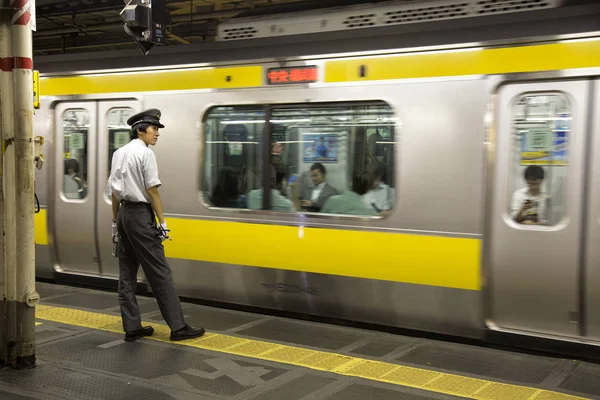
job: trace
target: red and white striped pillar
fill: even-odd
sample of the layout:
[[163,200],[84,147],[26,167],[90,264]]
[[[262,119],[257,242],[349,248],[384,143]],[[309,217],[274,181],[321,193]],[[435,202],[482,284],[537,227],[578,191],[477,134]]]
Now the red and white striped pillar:
[[34,147],[33,136],[33,76],[31,15],[30,8],[32,3],[28,0],[10,0],[12,14],[11,23],[13,70],[13,93],[16,190],[16,236],[17,248],[16,257],[17,279],[16,291],[17,313],[17,335],[15,368],[31,368],[35,366],[35,306],[40,298],[35,289],[35,253],[34,230],[34,162],[33,151]]
[[16,252],[16,201],[15,168],[13,87],[12,28],[11,21],[12,13],[5,10],[0,10],[0,111],[1,119],[0,128],[2,136],[2,149],[3,153],[2,168],[3,204],[3,229],[4,233],[3,262],[0,266],[0,272],[3,282],[4,293],[0,316],[2,320],[0,324],[0,359],[10,365],[16,361],[16,353],[13,347],[9,347],[9,343],[16,343],[17,299],[16,291],[17,285]]

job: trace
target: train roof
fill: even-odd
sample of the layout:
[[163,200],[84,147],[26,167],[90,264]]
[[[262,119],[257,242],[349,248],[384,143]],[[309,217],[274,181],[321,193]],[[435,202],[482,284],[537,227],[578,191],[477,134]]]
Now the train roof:
[[136,49],[105,52],[41,56],[34,57],[34,67],[44,75],[76,73],[82,71],[113,69],[144,69],[150,67],[196,64],[242,64],[250,62],[293,60],[308,57],[330,57],[335,53],[375,52],[393,49],[444,46],[476,42],[482,45],[505,45],[519,43],[531,43],[558,40],[564,36],[591,33],[600,33],[600,3],[594,3],[508,14],[491,15],[474,18],[454,19],[430,22],[327,32],[241,40],[223,41],[182,46],[158,47],[152,50],[149,56],[144,56]]

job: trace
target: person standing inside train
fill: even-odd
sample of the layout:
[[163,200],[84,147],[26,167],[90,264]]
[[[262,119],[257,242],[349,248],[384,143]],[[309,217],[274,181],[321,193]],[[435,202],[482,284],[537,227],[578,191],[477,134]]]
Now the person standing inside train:
[[[159,128],[165,128],[160,122],[160,110],[150,109],[137,114],[128,119],[127,123],[131,126],[131,141],[114,153],[109,181],[111,190],[113,219],[113,244],[118,242],[119,272],[118,295],[126,341],[133,341],[153,334],[154,330],[151,326],[142,327],[140,313],[135,294],[138,268],[140,264],[156,297],[162,316],[171,329],[170,340],[182,340],[200,337],[205,333],[203,328],[193,328],[186,323],[183,314],[173,281],[171,269],[166,259],[162,242],[169,237],[158,189],[161,184],[155,157],[149,146],[156,145],[159,135]],[[159,225],[155,224],[158,216]]]

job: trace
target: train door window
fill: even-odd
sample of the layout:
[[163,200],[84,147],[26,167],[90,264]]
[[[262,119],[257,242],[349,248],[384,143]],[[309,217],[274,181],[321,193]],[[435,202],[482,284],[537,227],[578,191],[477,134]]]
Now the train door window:
[[319,105],[289,106],[274,106],[272,110],[271,127],[272,152],[270,160],[275,177],[274,182],[277,196],[272,196],[271,209],[283,211],[294,209],[300,212],[369,216],[386,215],[392,211],[395,200],[394,164],[394,130],[395,120],[392,109],[384,102],[336,103]]
[[262,209],[263,180],[262,161],[262,139],[264,135],[265,121],[265,112],[263,107],[234,106],[236,107],[215,107],[209,111],[204,120],[204,150],[202,191],[204,200],[211,206],[226,208],[239,208]]
[[[134,114],[133,109],[128,107],[111,108],[107,115],[108,122],[107,126],[108,126],[108,177],[111,173],[112,161],[114,152],[119,148],[129,143],[130,139],[131,127],[127,124],[127,120]],[[107,182],[106,194],[110,198],[110,188]]]
[[510,218],[516,223],[527,225],[557,225],[565,214],[566,187],[565,183],[568,161],[568,145],[570,138],[572,117],[570,103],[565,95],[558,93],[529,93],[521,95],[513,105],[511,116],[512,130],[512,168],[509,174],[509,199],[508,210]]
[[80,109],[66,109],[62,116],[63,132],[63,162],[64,166],[63,183],[63,194],[68,199],[84,199],[87,195],[88,183],[88,137],[90,124],[88,110]]

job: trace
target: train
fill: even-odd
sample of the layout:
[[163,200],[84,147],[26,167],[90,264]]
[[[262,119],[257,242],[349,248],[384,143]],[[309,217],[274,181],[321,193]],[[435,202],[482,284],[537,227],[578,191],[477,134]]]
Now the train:
[[[119,261],[111,255],[111,207],[108,181],[113,151],[130,141],[126,118],[144,109],[159,108],[163,125],[155,151],[162,183],[160,191],[172,240],[163,242],[178,292],[186,298],[485,340],[491,333],[591,347],[600,345],[600,171],[600,33],[559,38],[551,37],[501,44],[472,43],[321,56],[166,67],[63,72],[40,75],[41,106],[34,114],[34,135],[44,137],[45,166],[36,173],[36,192],[41,206],[35,220],[36,278],[65,282],[92,281],[117,283]],[[359,191],[354,179],[376,164],[384,167],[382,183],[367,190],[392,189],[390,207],[383,212],[356,213],[309,211],[299,205],[314,188],[310,173],[316,163],[324,167],[324,180],[341,196],[363,202],[369,192]],[[515,194],[530,185],[529,171],[543,171],[540,183],[545,216],[532,225],[516,221]],[[237,202],[216,202],[215,191],[224,181],[224,171],[231,172]],[[292,207],[274,207],[282,198]]]

